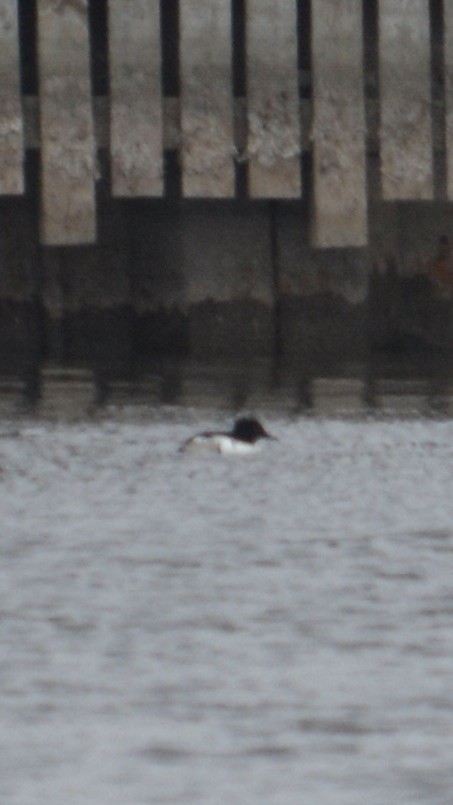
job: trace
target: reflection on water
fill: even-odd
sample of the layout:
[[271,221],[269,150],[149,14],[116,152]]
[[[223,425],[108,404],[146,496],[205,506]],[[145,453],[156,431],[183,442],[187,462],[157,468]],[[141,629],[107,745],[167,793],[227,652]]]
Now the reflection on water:
[[0,373],[0,404],[4,412],[11,408],[24,405],[42,413],[64,413],[72,415],[95,410],[107,404],[136,404],[198,406],[233,410],[262,408],[295,413],[312,413],[316,415],[358,417],[372,414],[388,416],[450,416],[453,410],[453,358],[446,353],[409,360],[373,360],[361,363],[334,365],[330,363],[289,367],[264,359],[249,361],[201,363],[175,359],[158,359],[132,365],[74,366],[44,364],[16,375]]

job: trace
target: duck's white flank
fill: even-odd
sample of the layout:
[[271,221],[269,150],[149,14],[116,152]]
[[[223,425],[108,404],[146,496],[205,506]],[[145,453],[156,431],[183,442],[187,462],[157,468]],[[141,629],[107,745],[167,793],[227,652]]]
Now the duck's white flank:
[[262,442],[247,442],[236,439],[226,434],[213,434],[208,436],[201,434],[188,439],[181,448],[183,452],[212,452],[219,453],[223,455],[246,455],[258,452],[262,447]]

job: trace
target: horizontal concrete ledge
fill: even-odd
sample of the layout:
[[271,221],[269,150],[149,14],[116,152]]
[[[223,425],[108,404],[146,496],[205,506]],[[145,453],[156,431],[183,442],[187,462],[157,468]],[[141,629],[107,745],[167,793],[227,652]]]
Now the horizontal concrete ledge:
[[102,404],[129,405],[128,416],[134,410],[137,417],[149,417],[150,404],[185,405],[205,409],[237,412],[238,407],[257,407],[276,413],[283,411],[292,416],[306,414],[347,418],[368,415],[373,412],[382,417],[403,417],[426,416],[428,412],[442,419],[453,414],[453,395],[448,385],[448,372],[435,365],[428,372],[426,365],[415,365],[409,378],[401,365],[396,366],[401,376],[389,379],[387,366],[364,362],[353,367],[337,366],[327,371],[318,366],[279,371],[277,384],[275,365],[270,361],[253,362],[253,372],[248,362],[219,362],[214,366],[170,358],[164,361],[137,366],[132,375],[120,367],[106,378],[89,367],[75,368],[43,362],[37,366],[34,382],[31,386],[18,377],[0,375],[0,405],[3,413],[17,412],[17,406],[26,402],[34,404],[40,416],[58,422],[75,420],[98,413],[102,416]]
[[[163,149],[168,150],[178,150],[181,146],[180,101],[178,97],[168,97],[164,99],[163,114]],[[35,150],[40,149],[39,100],[38,96],[23,96],[25,143],[26,149]],[[109,123],[109,97],[97,95],[94,99],[95,134],[98,149],[106,149],[110,148]],[[379,152],[379,129],[380,117],[378,100],[370,99],[366,103],[367,133],[367,145],[368,153],[375,154]],[[235,129],[235,144],[239,154],[245,151],[247,136],[247,102],[245,98],[234,98]],[[443,152],[445,148],[445,106],[442,100],[435,100],[432,105],[433,141],[435,151]],[[301,99],[300,104],[301,128],[301,148],[304,153],[311,152],[312,102],[308,99]]]

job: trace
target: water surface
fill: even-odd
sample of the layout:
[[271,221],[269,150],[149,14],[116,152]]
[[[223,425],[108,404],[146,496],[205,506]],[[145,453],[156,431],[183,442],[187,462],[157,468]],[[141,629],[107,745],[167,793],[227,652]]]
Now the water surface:
[[[244,410],[256,411],[279,440],[254,457],[233,458],[179,455],[178,444],[195,430],[229,425],[236,407],[230,402],[215,406],[150,404],[139,397],[133,405],[118,388],[107,407],[86,411],[83,383],[45,398],[38,413],[4,413],[0,423],[0,642],[1,716],[0,799],[9,805],[213,804],[217,803],[351,805],[398,803],[450,803],[453,786],[453,584],[453,422],[446,408],[427,411],[424,381],[410,379],[412,394],[379,393],[390,400],[371,415],[353,381],[319,379],[317,404],[307,411],[294,406],[294,397],[249,397]],[[78,388],[78,416],[66,414]]]

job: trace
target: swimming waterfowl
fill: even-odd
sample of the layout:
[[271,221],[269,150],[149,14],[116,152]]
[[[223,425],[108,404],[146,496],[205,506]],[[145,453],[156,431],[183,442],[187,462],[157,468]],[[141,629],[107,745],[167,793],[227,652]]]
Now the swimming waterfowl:
[[252,417],[243,417],[236,421],[232,430],[228,432],[218,431],[209,431],[197,434],[186,440],[180,448],[182,452],[201,450],[207,450],[227,455],[243,455],[257,451],[260,447],[263,439],[275,440],[275,437],[269,434],[258,420]]

